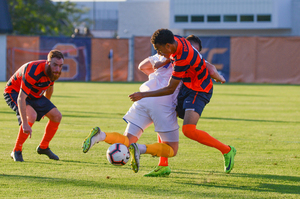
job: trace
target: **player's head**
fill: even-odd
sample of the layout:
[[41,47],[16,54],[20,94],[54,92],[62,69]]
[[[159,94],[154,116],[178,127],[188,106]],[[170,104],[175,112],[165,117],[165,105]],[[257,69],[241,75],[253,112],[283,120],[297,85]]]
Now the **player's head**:
[[190,35],[187,37],[186,38],[191,44],[195,49],[196,47],[196,49],[199,53],[202,49],[202,44],[200,39],[198,39],[200,38],[194,35]]
[[157,52],[159,54],[167,58],[169,58],[172,53],[176,52],[176,46],[174,46],[176,42],[175,41],[173,33],[170,30],[166,29],[157,29],[153,34],[151,38],[151,43],[152,43],[154,48]]
[[58,50],[54,50],[56,49],[52,50],[48,53],[47,60],[50,61],[51,61],[52,58],[63,59],[64,59],[64,55]]
[[47,76],[52,80],[50,81],[54,81],[56,80],[60,77],[62,68],[64,61],[64,57],[62,53],[60,51],[56,50],[52,50],[48,53],[47,60],[47,65],[49,66],[46,70]]

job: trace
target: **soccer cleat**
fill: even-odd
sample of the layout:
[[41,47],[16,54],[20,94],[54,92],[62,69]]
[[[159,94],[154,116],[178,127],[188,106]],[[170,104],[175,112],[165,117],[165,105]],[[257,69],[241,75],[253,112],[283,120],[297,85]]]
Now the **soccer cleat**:
[[59,160],[59,157],[52,152],[49,147],[45,149],[41,149],[39,145],[37,148],[37,153],[41,155],[42,154],[44,154],[48,156],[50,158],[48,159]]
[[92,142],[91,141],[94,136],[101,132],[100,128],[98,127],[94,127],[96,128],[93,128],[88,136],[89,137],[86,137],[83,143],[82,149],[83,147],[83,153],[87,153],[92,146]]
[[18,162],[23,162],[24,160],[23,161],[22,151],[12,151],[11,156],[11,157],[15,162],[20,161]]
[[236,154],[236,149],[232,146],[228,146],[232,149],[226,154],[224,154],[224,161],[225,163],[224,170],[227,174],[230,173],[234,166],[234,158]]
[[136,143],[132,143],[129,147],[129,150],[131,158],[131,167],[132,169],[136,174],[139,170],[139,163],[140,153],[138,147]]
[[168,176],[171,172],[171,170],[169,166],[156,166],[155,169],[144,175],[146,177],[164,177]]

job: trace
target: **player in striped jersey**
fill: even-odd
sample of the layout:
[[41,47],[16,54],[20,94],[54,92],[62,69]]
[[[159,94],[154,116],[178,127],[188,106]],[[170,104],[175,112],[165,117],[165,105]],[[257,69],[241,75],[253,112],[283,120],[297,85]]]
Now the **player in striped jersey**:
[[37,148],[37,153],[47,155],[50,159],[59,160],[59,157],[52,152],[49,147],[49,142],[51,141],[55,134],[61,121],[62,115],[50,100],[53,90],[54,81],[60,77],[61,72],[64,61],[64,56],[59,50],[53,50],[48,53],[47,60],[32,61],[24,64],[14,73],[7,83],[4,92],[4,97],[7,103],[16,113],[20,127],[17,139],[13,150],[10,156],[16,161],[23,162],[22,148],[24,143],[32,133],[32,128],[31,128],[35,121],[38,121],[45,116],[49,118],[49,120],[46,126],[44,135],[42,140]]
[[182,130],[185,136],[202,144],[218,149],[224,156],[224,170],[226,173],[230,173],[234,165],[234,157],[236,153],[236,149],[233,147],[222,143],[205,132],[201,130],[196,129],[196,126],[204,108],[209,102],[213,92],[213,84],[204,60],[201,55],[185,38],[178,36],[174,36],[170,30],[166,29],[159,29],[151,36],[151,42],[159,54],[171,59],[174,70],[170,79],[168,86],[155,91],[139,92],[134,93],[129,96],[132,101],[137,101],[145,97],[154,97],[168,95],[172,94],[175,90],[180,82],[184,82],[177,97],[178,103],[176,109],[178,116],[184,120],[183,123]]
[[[170,174],[171,170],[168,164],[168,158],[166,157],[159,157],[159,161],[158,166],[153,169],[153,170],[143,176],[149,177],[153,177],[166,176]],[[209,73],[210,76],[217,82],[225,83],[226,81],[224,77],[220,74],[218,72],[215,66],[211,64],[205,60],[207,69],[208,69]],[[186,39],[190,42],[193,47],[199,52],[202,50],[202,43],[200,39],[197,36],[193,35],[189,35]],[[154,71],[154,70],[152,66],[150,67],[146,65],[141,65],[144,67],[141,69],[145,74],[150,75],[148,74]],[[158,142],[161,142],[159,135],[158,136]],[[156,99],[159,101],[159,98]],[[168,84],[164,85],[167,86],[167,85]]]

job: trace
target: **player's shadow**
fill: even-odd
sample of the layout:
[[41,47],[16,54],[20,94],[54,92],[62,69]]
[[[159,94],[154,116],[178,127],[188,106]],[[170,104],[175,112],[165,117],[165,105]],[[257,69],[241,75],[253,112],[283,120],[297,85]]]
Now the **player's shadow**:
[[[0,174],[0,182],[3,180],[8,180],[17,182],[28,181],[31,183],[35,183],[40,185],[44,185],[46,181],[48,185],[49,184],[55,184],[56,188],[61,186],[64,187],[68,186],[73,187],[87,187],[88,189],[92,189],[96,192],[98,190],[100,194],[102,192],[99,189],[103,190],[107,193],[112,192],[112,193],[117,192],[128,193],[128,192],[137,194],[140,193],[146,195],[152,195],[155,188],[156,193],[160,195],[168,195],[168,190],[169,190],[168,186],[163,187],[159,186],[156,188],[151,184],[138,184],[140,185],[130,183],[126,184],[124,182],[121,186],[119,182],[113,183],[115,178],[122,178],[122,176],[109,176],[107,175],[94,178],[96,179],[80,180],[82,179],[66,178],[44,177],[40,176],[18,175],[12,175]],[[185,194],[185,190],[178,190],[178,193],[182,195]],[[129,198],[127,197],[124,196],[124,198]],[[192,193],[188,195],[192,195]],[[52,195],[52,197],[54,196],[56,195]],[[199,193],[194,193],[197,194]]]
[[[117,116],[117,117],[124,116],[125,113],[108,113],[110,114],[103,112],[98,112],[100,111],[95,112],[89,111],[78,111],[70,110],[72,111],[64,110],[62,111],[63,117],[70,117],[83,118],[81,117],[88,118],[104,118],[105,115],[105,118],[113,118]],[[110,115],[109,116],[109,117],[106,116]]]
[[53,98],[78,98],[78,96],[62,95],[57,95],[53,96]]
[[254,97],[265,97],[270,95],[265,95],[251,94],[246,94],[232,93],[217,93],[213,95],[218,95],[233,96],[239,96]]
[[220,120],[235,121],[239,121],[254,122],[263,122],[278,123],[299,123],[300,121],[288,121],[272,120],[265,120],[251,119],[235,118],[229,118],[213,117],[200,117],[203,119],[216,120]]
[[[275,175],[265,174],[258,174],[236,173],[231,173],[229,176],[240,178],[245,178],[245,184],[241,184],[241,183],[233,185],[226,183],[225,184],[219,183],[210,183],[214,181],[213,177],[214,173],[210,178],[209,174],[205,176],[203,181],[199,184],[199,177],[197,181],[196,178],[189,178],[190,180],[185,182],[183,181],[178,181],[177,183],[188,185],[199,186],[213,187],[231,189],[236,190],[240,190],[260,192],[275,192],[283,194],[300,194],[299,185],[295,185],[300,182],[300,177],[296,176]],[[195,176],[196,173],[187,172],[190,175]],[[176,172],[176,171],[172,173],[179,173],[181,174],[186,172]],[[218,175],[222,175],[220,172],[214,172]],[[251,185],[249,185],[249,181],[251,181]],[[223,173],[223,175],[228,175],[228,174]],[[202,176],[199,172],[198,175]]]

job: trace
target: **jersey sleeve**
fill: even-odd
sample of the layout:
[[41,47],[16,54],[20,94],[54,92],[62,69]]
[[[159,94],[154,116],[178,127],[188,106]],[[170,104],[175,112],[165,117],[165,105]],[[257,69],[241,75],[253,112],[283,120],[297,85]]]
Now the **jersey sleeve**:
[[30,70],[32,70],[32,65],[29,63],[24,69],[23,71],[21,85],[21,90],[24,92],[28,95],[29,95],[33,85],[36,83],[36,80],[31,77],[30,74],[30,73],[34,72]]

